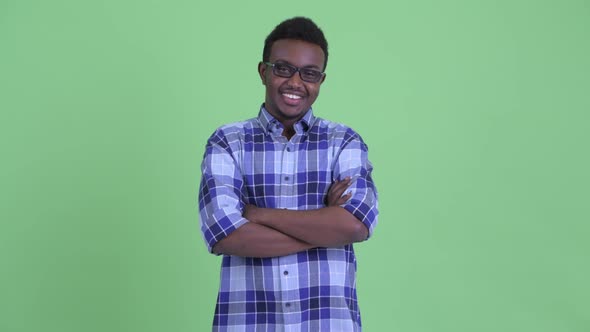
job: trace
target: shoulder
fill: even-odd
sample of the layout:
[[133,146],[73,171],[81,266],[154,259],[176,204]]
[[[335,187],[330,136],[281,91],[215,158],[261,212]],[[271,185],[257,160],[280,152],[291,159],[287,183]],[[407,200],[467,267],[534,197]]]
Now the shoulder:
[[243,141],[245,136],[262,130],[262,129],[257,118],[252,118],[247,120],[225,124],[217,128],[211,135],[208,141],[208,144],[219,144],[223,146],[230,145],[237,142]]
[[362,137],[352,128],[344,124],[340,123],[317,117],[313,125],[310,129],[310,134],[327,137],[331,141],[335,142],[339,142],[340,144],[345,145],[352,141],[358,141],[363,142]]

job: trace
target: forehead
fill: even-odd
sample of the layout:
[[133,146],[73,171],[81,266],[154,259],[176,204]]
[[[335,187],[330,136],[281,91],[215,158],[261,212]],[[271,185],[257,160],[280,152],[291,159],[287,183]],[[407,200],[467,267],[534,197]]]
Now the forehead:
[[272,46],[269,59],[271,62],[284,61],[299,67],[312,66],[322,69],[324,64],[324,53],[320,46],[315,44],[299,40],[289,39],[281,39],[274,42]]

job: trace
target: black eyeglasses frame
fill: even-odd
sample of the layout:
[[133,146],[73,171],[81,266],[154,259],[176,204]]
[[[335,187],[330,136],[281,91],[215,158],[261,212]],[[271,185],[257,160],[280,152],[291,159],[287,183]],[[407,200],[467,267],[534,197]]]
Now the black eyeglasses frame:
[[[320,82],[325,75],[325,73],[314,69],[297,67],[290,64],[284,62],[276,63],[267,62],[263,62],[264,64],[273,68],[273,74],[280,77],[287,78],[291,78],[294,74],[298,72],[301,80],[310,83],[316,83]],[[319,74],[317,80],[313,80],[305,79],[302,74],[301,70],[305,70],[317,73]],[[282,65],[287,67],[291,69],[291,74],[289,76],[277,73],[276,65]]]

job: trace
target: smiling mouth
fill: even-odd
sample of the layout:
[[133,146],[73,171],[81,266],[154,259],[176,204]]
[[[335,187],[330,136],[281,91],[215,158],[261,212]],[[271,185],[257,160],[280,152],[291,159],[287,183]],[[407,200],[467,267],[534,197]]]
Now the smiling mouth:
[[290,99],[298,100],[302,98],[301,96],[292,94],[284,93],[282,95]]

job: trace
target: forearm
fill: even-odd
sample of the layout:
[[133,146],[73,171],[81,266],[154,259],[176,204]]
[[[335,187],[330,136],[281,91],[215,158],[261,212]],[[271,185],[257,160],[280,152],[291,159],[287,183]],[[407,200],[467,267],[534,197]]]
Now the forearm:
[[270,227],[297,239],[316,246],[329,247],[335,247],[365,240],[368,235],[368,230],[356,217],[343,208],[338,206],[331,206],[313,210],[303,210],[299,211],[295,210],[259,208],[254,207],[248,210],[248,219],[258,224]]
[[213,248],[213,253],[249,257],[269,257],[284,256],[315,247],[314,245],[309,244],[287,235],[279,231],[260,224],[248,222],[237,229],[216,244]]

